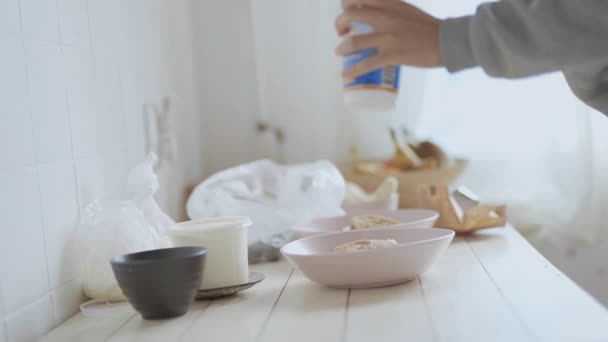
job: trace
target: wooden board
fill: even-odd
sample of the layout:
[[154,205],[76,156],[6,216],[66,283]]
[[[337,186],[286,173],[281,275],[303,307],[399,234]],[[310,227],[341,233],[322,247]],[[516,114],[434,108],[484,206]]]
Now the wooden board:
[[107,340],[113,342],[148,341],[152,342],[159,341],[174,341],[179,340],[194,323],[205,311],[211,302],[209,301],[195,302],[188,312],[183,316],[178,319],[158,320],[143,320],[140,315],[136,315],[132,318]]
[[270,316],[280,296],[283,291],[292,272],[292,268],[285,262],[256,265],[252,269],[266,275],[266,279],[257,285],[238,296],[215,300],[184,335],[183,341],[201,341],[204,336],[205,341],[240,342],[254,341],[259,334],[264,324]]
[[43,341],[179,341],[266,342],[331,341],[342,342],[385,341],[518,341],[575,342],[608,341],[608,311],[552,265],[511,227],[492,229],[457,238],[434,266],[417,280],[396,286],[373,289],[344,290],[330,289],[312,283],[285,261],[256,265],[251,268],[266,275],[263,282],[237,296],[195,303],[187,315],[175,319],[159,321],[143,321],[140,316],[127,314],[105,319],[95,319],[77,315],[47,335]]
[[339,341],[343,339],[347,301],[349,290],[345,289],[329,289],[312,283],[308,280],[298,271],[294,271],[274,310],[263,328],[259,341],[282,341],[299,342],[322,341]]
[[434,329],[440,341],[491,341],[495,342],[502,341],[508,342],[515,341],[532,341],[531,337],[517,315],[506,303],[494,284],[478,261],[465,240],[457,236],[448,250],[444,255],[430,271],[422,276],[420,280],[424,296],[428,305]]
[[[398,341],[433,341],[434,335],[428,310],[422,292],[419,281],[415,280],[402,285],[371,289],[351,289],[348,305],[346,332],[346,342],[365,342],[381,340],[387,342]],[[405,340],[403,336],[409,336]]]
[[505,302],[521,319],[535,338],[541,341],[608,341],[608,314],[605,308],[599,304],[591,297],[548,261],[511,227],[504,231],[490,230],[467,237],[467,241],[482,267],[495,284],[498,292],[505,298]]
[[79,313],[68,320],[45,336],[41,341],[44,342],[78,342],[83,341],[98,342],[105,341],[132,318],[136,315],[133,313],[128,313],[106,318],[94,318],[86,317]]

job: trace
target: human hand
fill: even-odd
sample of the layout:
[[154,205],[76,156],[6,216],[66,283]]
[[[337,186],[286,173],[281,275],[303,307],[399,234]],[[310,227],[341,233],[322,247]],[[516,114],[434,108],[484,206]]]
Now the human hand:
[[[343,77],[348,80],[352,80],[361,75],[381,67],[389,65],[407,65],[421,67],[434,67],[441,66],[439,51],[439,20],[429,15],[408,3],[397,0],[342,0],[344,11],[336,20],[336,29],[339,35],[344,36],[343,40],[336,49],[336,53],[342,56],[349,55],[357,51],[372,48],[377,49],[377,54],[343,71]],[[371,34],[348,35],[352,23],[361,23],[368,24],[374,29]]]

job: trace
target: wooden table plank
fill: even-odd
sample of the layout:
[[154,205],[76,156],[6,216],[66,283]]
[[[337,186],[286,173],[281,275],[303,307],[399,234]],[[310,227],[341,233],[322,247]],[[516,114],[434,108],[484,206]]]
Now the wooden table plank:
[[294,271],[266,325],[258,341],[269,342],[282,342],[341,341],[343,337],[348,289],[331,289],[319,286],[306,279],[299,271]]
[[497,290],[493,282],[479,263],[465,240],[461,237],[456,237],[446,252],[431,269],[421,277],[422,288],[432,319],[432,323],[439,341],[463,341],[472,342],[477,341],[484,342],[491,341],[520,342],[533,340],[523,324],[511,309]]
[[133,317],[112,336],[108,341],[113,342],[148,341],[151,342],[160,342],[175,341],[181,338],[184,334],[193,324],[200,315],[204,312],[211,302],[209,301],[195,302],[190,309],[185,315],[178,318],[162,320],[145,320],[138,314]]
[[252,266],[252,270],[265,274],[267,278],[259,284],[237,296],[213,301],[207,309],[196,321],[183,337],[182,341],[202,341],[243,342],[254,341],[256,337],[261,331],[262,326],[270,314],[289,278],[293,269],[286,261],[256,265]]
[[384,342],[399,341],[409,341],[413,342],[420,341],[434,341],[434,336],[419,282],[415,280],[401,285],[370,289],[355,289],[351,290],[348,302],[348,308],[346,330],[346,342],[367,342],[380,340]]
[[571,342],[582,341],[608,341],[608,311],[604,308],[556,268],[537,251],[511,226],[503,230],[493,229],[468,236],[467,240],[479,261],[493,280],[500,292],[523,320],[535,337],[542,341],[554,342],[565,341]]
[[95,318],[87,317],[79,313],[68,320],[52,331],[41,340],[41,342],[79,342],[83,341],[98,342],[105,341],[131,318],[136,314],[132,312],[105,318]]

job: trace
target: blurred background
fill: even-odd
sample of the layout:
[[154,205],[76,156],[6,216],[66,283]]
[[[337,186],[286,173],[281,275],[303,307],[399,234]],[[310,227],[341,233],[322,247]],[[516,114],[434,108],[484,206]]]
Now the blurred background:
[[[491,79],[478,69],[451,75],[442,70],[402,69],[402,83],[396,112],[353,114],[344,109],[342,97],[341,61],[333,52],[338,40],[332,26],[340,7],[338,0],[0,0],[0,215],[2,219],[0,245],[0,332],[11,340],[40,334],[76,312],[81,300],[73,237],[80,208],[93,199],[126,199],[126,173],[150,151],[159,154],[161,187],[156,200],[177,221],[186,219],[184,205],[191,188],[218,170],[264,157],[288,163],[328,159],[337,163],[347,160],[354,145],[365,158],[387,158],[394,152],[386,127],[404,127],[422,138],[434,140],[451,155],[470,159],[470,165],[458,182],[474,190],[485,201],[509,204],[509,219],[543,254],[599,300],[608,303],[608,214],[604,207],[608,199],[608,120],[573,97],[560,73],[514,81]],[[439,18],[471,14],[480,0],[443,1],[413,2]]]

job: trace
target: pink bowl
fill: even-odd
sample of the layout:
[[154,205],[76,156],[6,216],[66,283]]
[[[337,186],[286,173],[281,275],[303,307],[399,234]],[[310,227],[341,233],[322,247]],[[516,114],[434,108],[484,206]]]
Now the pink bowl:
[[291,228],[292,232],[299,238],[307,237],[331,233],[342,232],[342,228],[351,224],[352,217],[357,215],[366,214],[373,214],[388,217],[400,222],[399,225],[392,226],[392,228],[432,228],[439,216],[436,211],[424,209],[400,209],[398,210],[368,210],[363,213],[325,218],[315,219],[303,225],[297,225]]
[[[381,228],[328,234],[306,238],[294,241],[282,247],[281,252],[293,267],[301,271],[307,278],[316,283],[330,287],[341,288],[365,288],[391,285],[405,282],[414,279],[431,267],[434,263],[446,249],[454,237],[453,230],[437,228],[420,229],[402,228]],[[334,248],[339,245],[361,239],[395,239],[398,245],[385,248],[357,251],[346,253],[334,253]]]

